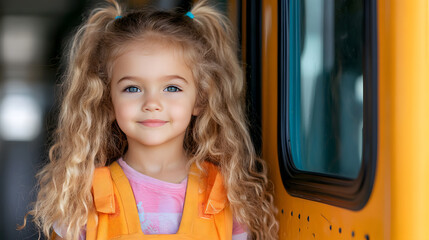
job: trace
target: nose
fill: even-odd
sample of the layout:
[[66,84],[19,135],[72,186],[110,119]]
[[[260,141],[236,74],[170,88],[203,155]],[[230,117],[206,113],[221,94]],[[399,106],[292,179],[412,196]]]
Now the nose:
[[162,105],[160,101],[159,97],[156,96],[156,94],[147,93],[145,97],[144,102],[142,108],[143,111],[146,112],[162,111]]

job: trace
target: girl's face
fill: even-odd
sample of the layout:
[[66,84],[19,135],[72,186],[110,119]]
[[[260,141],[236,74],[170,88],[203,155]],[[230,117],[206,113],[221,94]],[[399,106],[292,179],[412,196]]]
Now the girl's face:
[[174,142],[183,145],[184,136],[192,115],[197,115],[198,111],[195,107],[197,93],[196,87],[191,70],[187,67],[181,54],[172,47],[163,46],[165,45],[133,43],[113,63],[111,83],[111,97],[117,122],[122,131],[126,134],[129,145],[159,146]]

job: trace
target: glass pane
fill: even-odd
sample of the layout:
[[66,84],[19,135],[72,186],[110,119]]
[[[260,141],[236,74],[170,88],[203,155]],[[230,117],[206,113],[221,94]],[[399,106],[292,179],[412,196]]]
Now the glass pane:
[[363,1],[327,0],[305,0],[301,1],[290,1],[290,49],[289,116],[292,157],[296,168],[305,171],[324,173],[351,178],[356,178],[361,167],[362,151],[363,105],[363,74],[362,70],[363,52]]

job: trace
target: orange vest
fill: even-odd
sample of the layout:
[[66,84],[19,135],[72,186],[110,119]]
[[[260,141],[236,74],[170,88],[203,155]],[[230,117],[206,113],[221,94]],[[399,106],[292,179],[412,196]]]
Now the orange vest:
[[[88,220],[86,238],[88,240],[100,240],[113,239],[117,240],[134,239],[146,239],[169,240],[178,239],[231,240],[232,236],[232,213],[228,204],[222,177],[214,165],[206,163],[203,166],[208,174],[202,174],[194,163],[191,167],[189,174],[184,207],[182,218],[178,232],[174,234],[144,235],[141,229],[137,208],[132,190],[127,178],[118,163],[114,162],[110,167],[97,168],[94,174],[93,184],[92,188],[96,213],[90,214]],[[99,218],[96,222],[96,214]]]

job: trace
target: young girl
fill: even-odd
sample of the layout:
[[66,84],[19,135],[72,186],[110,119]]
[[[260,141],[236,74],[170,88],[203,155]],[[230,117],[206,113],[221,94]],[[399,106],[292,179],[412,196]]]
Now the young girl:
[[204,1],[200,1],[187,13],[146,10],[123,12],[118,4],[112,0],[107,6],[94,10],[75,36],[71,46],[58,125],[49,156],[51,162],[39,173],[40,191],[32,213],[36,224],[46,236],[54,235],[58,238],[73,239],[277,239],[278,224],[275,219],[275,210],[266,175],[265,163],[256,156],[247,128],[245,116],[243,75],[237,56],[237,47],[229,20]]

